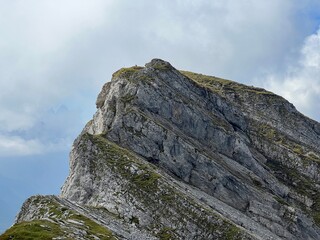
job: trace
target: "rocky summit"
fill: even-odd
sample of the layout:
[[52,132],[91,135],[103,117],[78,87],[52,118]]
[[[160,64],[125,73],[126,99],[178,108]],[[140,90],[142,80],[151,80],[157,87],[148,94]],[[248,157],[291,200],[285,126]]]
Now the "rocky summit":
[[70,156],[70,173],[62,188],[60,196],[32,196],[24,203],[14,225],[3,234],[0,239],[60,239],[224,239],[275,239],[320,239],[320,124],[299,113],[292,104],[281,97],[263,89],[248,86],[219,78],[175,69],[169,63],[159,59],[154,59],[143,67],[122,68],[113,74],[112,80],[104,85],[96,101],[97,111],[74,142]]

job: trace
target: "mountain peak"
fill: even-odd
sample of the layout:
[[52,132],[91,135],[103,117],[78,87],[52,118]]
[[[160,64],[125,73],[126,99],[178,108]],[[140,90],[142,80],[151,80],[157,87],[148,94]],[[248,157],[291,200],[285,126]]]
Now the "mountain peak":
[[[266,90],[215,77],[177,70],[169,63],[160,59],[153,59],[143,67],[136,66],[121,69],[113,74],[112,81],[105,84],[97,98],[97,111],[74,143],[70,156],[70,173],[62,188],[61,196],[34,197],[26,201],[18,218],[16,228],[27,221],[42,225],[50,224],[36,221],[50,220],[59,231],[58,237],[110,239],[106,235],[121,239],[320,239],[320,198],[319,194],[320,124],[302,115],[288,101]],[[104,231],[90,231],[87,236],[82,230],[96,228],[98,224]]]
[[152,68],[157,70],[174,69],[172,65],[168,62],[164,61],[165,60],[154,58],[156,59],[152,59],[150,62],[145,64],[146,67],[148,68]]
[[145,67],[134,65],[136,66],[122,68],[117,71],[112,75],[112,79],[113,81],[116,79],[121,78],[137,80],[142,79],[140,80],[145,80],[144,76],[151,74],[150,73],[158,71],[175,70],[171,65],[170,63],[160,59],[152,59],[150,62],[145,64]]

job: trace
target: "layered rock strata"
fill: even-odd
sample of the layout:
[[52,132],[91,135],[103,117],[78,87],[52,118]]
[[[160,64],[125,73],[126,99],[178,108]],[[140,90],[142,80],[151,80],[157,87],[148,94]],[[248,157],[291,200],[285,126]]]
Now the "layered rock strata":
[[[76,232],[73,238],[84,239],[275,239],[320,239],[320,196],[319,192],[320,134],[320,124],[302,115],[285,99],[265,90],[214,77],[177,70],[168,63],[158,58],[142,67],[123,68],[113,74],[112,80],[104,85],[97,99],[97,112],[74,142],[70,156],[70,174],[62,188],[61,196],[33,197],[25,203],[17,219],[17,225],[29,221],[49,221],[58,225],[64,236],[71,237],[70,232]],[[95,224],[108,232],[93,231]],[[54,204],[56,213],[50,213],[50,202]],[[80,221],[71,216],[80,216]],[[83,218],[93,222],[87,223]]]

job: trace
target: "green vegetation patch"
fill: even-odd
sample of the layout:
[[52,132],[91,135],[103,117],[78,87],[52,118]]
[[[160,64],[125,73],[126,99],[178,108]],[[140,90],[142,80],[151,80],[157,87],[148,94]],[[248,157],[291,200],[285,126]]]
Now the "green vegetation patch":
[[[35,220],[23,222],[16,224],[9,229],[2,235],[0,236],[0,240],[51,240],[55,238],[70,240],[74,239],[73,228],[70,227],[71,223],[66,223],[63,227],[58,223],[53,222],[46,220]],[[102,240],[116,240],[111,231],[103,227],[91,220],[79,214],[72,214],[72,217],[68,218],[69,219],[80,221],[82,225],[77,225],[76,228],[81,229],[87,239],[96,239],[96,237]]]
[[165,227],[161,229],[157,235],[157,238],[158,236],[160,240],[173,240],[177,238],[174,236],[174,232],[172,228],[166,227]]
[[[70,219],[79,221],[79,222],[83,223],[85,227],[82,228],[87,232],[87,234],[88,236],[96,236],[100,238],[102,240],[113,240],[117,239],[112,235],[112,232],[108,229],[100,225],[88,218],[80,214],[75,214],[75,213],[70,216]],[[93,237],[91,238],[94,239]]]
[[102,151],[98,159],[106,159],[105,163],[112,169],[117,172],[123,177],[133,183],[139,188],[145,191],[153,191],[157,188],[158,180],[161,176],[148,164],[144,164],[137,160],[135,156],[133,156],[131,152],[109,141],[101,135],[91,135],[86,133],[84,137],[89,139],[99,147]]
[[138,72],[140,70],[144,68],[140,66],[134,66],[132,67],[126,68],[122,68],[114,73],[113,72],[112,78],[129,78],[134,74]]
[[314,153],[312,152],[308,152],[308,153],[304,155],[306,159],[319,163],[320,163],[320,157]]
[[279,203],[283,205],[289,206],[289,205],[283,198],[276,196],[274,196],[274,199]]
[[230,226],[227,231],[225,231],[224,235],[224,239],[227,240],[238,240],[243,239],[242,236],[241,232],[239,228],[235,226]]
[[144,67],[138,66],[135,66],[127,68],[122,68],[114,73],[113,72],[112,79],[121,78],[123,78],[129,81],[130,82],[135,83],[140,82],[144,83],[148,83],[154,80],[154,79],[151,75],[144,71],[139,71],[145,68]]
[[271,142],[273,142],[286,147],[287,148],[292,148],[294,147],[294,143],[290,143],[292,142],[288,140],[286,136],[285,136],[274,128],[267,124],[262,123],[258,122],[254,122],[251,126],[252,129],[256,129],[256,133],[261,137],[262,137],[268,141]]
[[303,152],[303,148],[299,145],[296,144],[295,146],[294,144],[293,151],[294,152],[299,155],[301,155],[305,152]]
[[[65,233],[57,223],[53,223],[49,221],[45,220],[35,220],[28,222],[24,222],[16,224],[9,229],[2,235],[0,236],[0,240],[32,240],[36,239],[43,240],[52,240],[52,238],[57,237],[65,237]],[[71,238],[63,238],[65,239],[69,239],[71,240]]]
[[165,62],[160,61],[154,64],[153,65],[152,67],[157,70],[162,71],[168,70],[172,68]]
[[[114,143],[110,142],[101,135],[96,135],[84,134],[82,137],[90,141],[100,149],[97,153],[96,161],[101,161],[115,172],[128,181],[127,191],[142,203],[145,207],[141,208],[142,211],[148,211],[152,212],[153,221],[147,228],[157,232],[156,236],[163,240],[168,239],[179,239],[184,236],[178,235],[179,229],[171,229],[176,225],[181,227],[181,223],[190,222],[199,227],[202,231],[204,236],[212,237],[213,236],[217,239],[240,239],[244,236],[243,232],[230,222],[223,220],[209,209],[203,209],[192,199],[168,185],[156,171],[155,167],[148,163],[145,163],[128,150],[120,147]],[[138,226],[140,221],[137,217],[133,216],[128,220]],[[170,227],[164,224],[164,222],[170,222]],[[187,234],[188,229],[180,229]]]
[[35,196],[28,199],[30,205],[35,205],[38,209],[37,217],[41,218],[45,216],[46,220],[39,219],[28,222],[23,222],[16,224],[5,232],[0,238],[1,239],[50,239],[60,237],[63,239],[74,239],[73,229],[80,230],[83,235],[88,239],[96,239],[97,237],[102,240],[115,240],[115,238],[110,230],[102,226],[90,219],[58,203],[53,196]]
[[[306,196],[313,201],[311,209],[307,209],[306,206],[302,205],[301,206],[314,220],[317,225],[320,226],[320,194],[316,186],[316,182],[297,171],[296,169],[285,166],[278,162],[274,161],[268,160],[267,164],[271,169],[275,171],[276,176],[280,181],[289,186],[296,192],[301,195]],[[280,198],[275,198],[280,204],[288,205],[284,200]]]
[[257,134],[267,140],[268,142],[275,143],[284,147],[299,156],[302,160],[304,164],[307,164],[311,162],[320,162],[320,158],[313,152],[312,151],[308,151],[307,147],[299,144],[299,143],[285,135],[281,133],[274,128],[267,124],[262,124],[257,122],[252,124],[252,129],[257,129]]
[[[318,195],[317,183],[311,178],[300,172],[293,167],[289,167],[281,162],[268,159],[267,164],[274,172],[277,178],[286,185],[291,187],[295,192],[312,200],[313,204],[309,210],[303,203],[302,206],[299,202],[300,207],[306,211],[309,215],[313,217],[318,226],[320,226],[320,192]],[[253,122],[251,128],[256,130],[257,137],[264,139],[271,144],[281,146],[288,151],[300,158],[303,166],[307,167],[311,164],[317,164],[320,162],[320,158],[306,146],[300,144],[295,140],[291,138],[280,132],[271,126],[267,124],[262,124],[258,122]],[[289,205],[284,199],[277,197],[274,198],[282,205]],[[290,157],[287,155],[288,161],[290,161]]]
[[313,191],[312,190],[314,187],[314,181],[303,175],[299,172],[296,169],[287,167],[276,161],[267,160],[267,164],[271,169],[275,171],[275,173],[279,180],[292,187],[298,193],[306,196],[311,195]]
[[204,74],[199,74],[187,71],[180,71],[183,75],[194,81],[202,86],[206,87],[210,89],[214,92],[224,95],[224,93],[231,91],[234,92],[245,92],[259,94],[270,95],[274,95],[273,93],[265,90],[265,89],[253,87],[242,84],[232,81],[212,76],[202,75]]

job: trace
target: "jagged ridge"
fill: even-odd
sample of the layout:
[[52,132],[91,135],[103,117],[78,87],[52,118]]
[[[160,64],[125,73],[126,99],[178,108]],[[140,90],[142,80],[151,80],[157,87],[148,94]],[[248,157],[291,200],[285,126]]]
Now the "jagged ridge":
[[[86,212],[88,218],[95,219],[100,225],[103,219],[108,218],[109,222],[101,225],[112,230],[114,236],[123,239],[290,239],[316,239],[320,237],[319,222],[320,198],[319,194],[320,124],[302,115],[286,100],[264,89],[251,87],[222,79],[174,69],[169,63],[155,58],[144,67],[123,68],[113,74],[112,81],[105,84],[97,99],[97,112],[74,143],[70,163],[70,174],[62,190],[62,198],[69,203],[68,208],[79,211],[74,206],[85,208],[99,207],[105,210],[103,214],[91,209]],[[22,217],[17,222],[34,219]],[[37,214],[41,220],[45,215]]]

